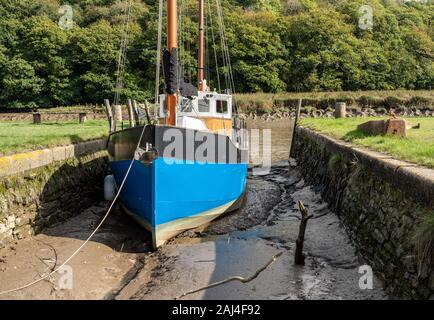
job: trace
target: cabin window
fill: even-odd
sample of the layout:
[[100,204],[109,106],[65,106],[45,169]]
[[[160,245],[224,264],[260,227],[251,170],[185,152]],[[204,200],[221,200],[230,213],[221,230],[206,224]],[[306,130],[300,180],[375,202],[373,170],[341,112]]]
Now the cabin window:
[[226,114],[228,113],[228,101],[224,100],[217,100],[216,103],[216,109],[217,113]]
[[183,98],[181,101],[181,112],[187,112],[185,113],[193,112],[193,104],[192,100],[191,100],[187,98]]
[[203,99],[199,99],[198,102],[198,106],[199,112],[207,113],[210,112],[210,105],[209,100]]

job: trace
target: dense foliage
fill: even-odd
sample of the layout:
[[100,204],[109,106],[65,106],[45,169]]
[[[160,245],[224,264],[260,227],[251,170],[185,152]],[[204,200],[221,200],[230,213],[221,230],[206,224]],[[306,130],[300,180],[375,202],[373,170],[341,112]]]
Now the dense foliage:
[[[222,0],[226,33],[237,90],[242,92],[323,91],[358,90],[431,89],[434,83],[434,5],[420,1],[368,0],[335,1],[329,0]],[[55,0],[0,0],[0,105],[4,107],[69,105],[83,103],[100,103],[102,99],[113,97],[115,89],[118,55],[127,1],[107,0],[68,0],[73,7],[73,28],[67,31],[59,27],[59,6],[67,2]],[[158,0],[133,0],[133,19],[130,27],[123,95],[140,99],[153,97],[156,54]],[[196,67],[196,20],[197,0],[178,0],[182,6],[181,55],[184,62],[184,75],[195,83]],[[214,16],[207,16],[208,33],[207,74],[212,87],[217,87],[216,75],[218,70],[224,87],[224,74],[227,70],[222,63],[221,44],[214,0],[206,0]],[[374,11],[372,31],[359,29],[360,9],[361,5],[370,5]],[[216,68],[214,52],[214,47],[219,57]],[[216,36],[213,43],[211,33]]]

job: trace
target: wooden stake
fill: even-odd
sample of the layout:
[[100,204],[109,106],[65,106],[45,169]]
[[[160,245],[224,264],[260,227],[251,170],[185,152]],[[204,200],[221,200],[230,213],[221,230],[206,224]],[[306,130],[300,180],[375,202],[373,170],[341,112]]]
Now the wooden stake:
[[145,101],[145,112],[148,124],[151,124],[151,119],[150,117],[148,103],[146,99]]
[[300,116],[302,104],[302,99],[299,99],[298,104],[296,111],[296,116],[293,129],[291,142],[289,156],[290,158],[293,157],[292,150],[293,152],[293,146],[295,141],[296,129]]
[[110,105],[110,101],[108,99],[104,99],[104,104],[105,108],[109,123],[109,128],[110,132],[112,132],[114,131],[113,118],[114,120],[112,109]]
[[130,99],[128,99],[128,109],[129,121],[130,127],[135,127],[135,119],[133,111],[132,100]]
[[299,234],[296,243],[295,259],[294,260],[296,265],[304,265],[305,263],[305,257],[303,253],[303,250],[305,234],[306,229],[308,220],[312,218],[314,216],[312,215],[308,216],[308,212],[304,205],[301,201],[298,201],[299,210],[301,214],[302,218],[299,229]]
[[115,105],[114,107],[115,113],[114,111],[115,121],[117,122],[121,122],[123,121],[123,117],[122,106],[120,105]]
[[137,102],[134,98],[133,101],[133,105],[135,120],[138,126],[139,124],[140,126],[140,121],[138,111],[138,107]]

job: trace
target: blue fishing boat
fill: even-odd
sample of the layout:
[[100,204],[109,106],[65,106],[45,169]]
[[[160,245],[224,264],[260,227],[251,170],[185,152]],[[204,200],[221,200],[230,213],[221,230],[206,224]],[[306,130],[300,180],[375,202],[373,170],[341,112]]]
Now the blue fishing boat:
[[152,233],[153,245],[157,248],[173,237],[182,232],[210,222],[225,213],[238,209],[242,202],[246,188],[248,164],[248,146],[244,121],[237,116],[231,89],[221,92],[210,90],[204,77],[204,0],[199,0],[199,39],[198,84],[197,88],[178,80],[179,64],[177,50],[177,0],[167,0],[167,48],[163,54],[163,67],[165,79],[165,94],[158,95],[156,121],[112,132],[108,141],[108,150],[111,169],[117,186],[121,185],[131,164],[131,168],[119,196],[125,211]]

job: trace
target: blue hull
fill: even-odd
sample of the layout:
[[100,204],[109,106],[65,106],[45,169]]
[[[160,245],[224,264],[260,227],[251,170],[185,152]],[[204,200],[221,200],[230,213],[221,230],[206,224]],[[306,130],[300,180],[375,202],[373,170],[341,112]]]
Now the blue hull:
[[[163,158],[158,158],[150,164],[145,164],[139,161],[135,161],[120,196],[123,205],[129,213],[153,233],[154,247],[161,246],[166,241],[179,233],[211,221],[226,212],[237,209],[245,192],[248,165],[244,163],[203,163],[181,160],[171,163]],[[111,162],[111,166],[116,182],[120,186],[131,160],[119,160]]]

